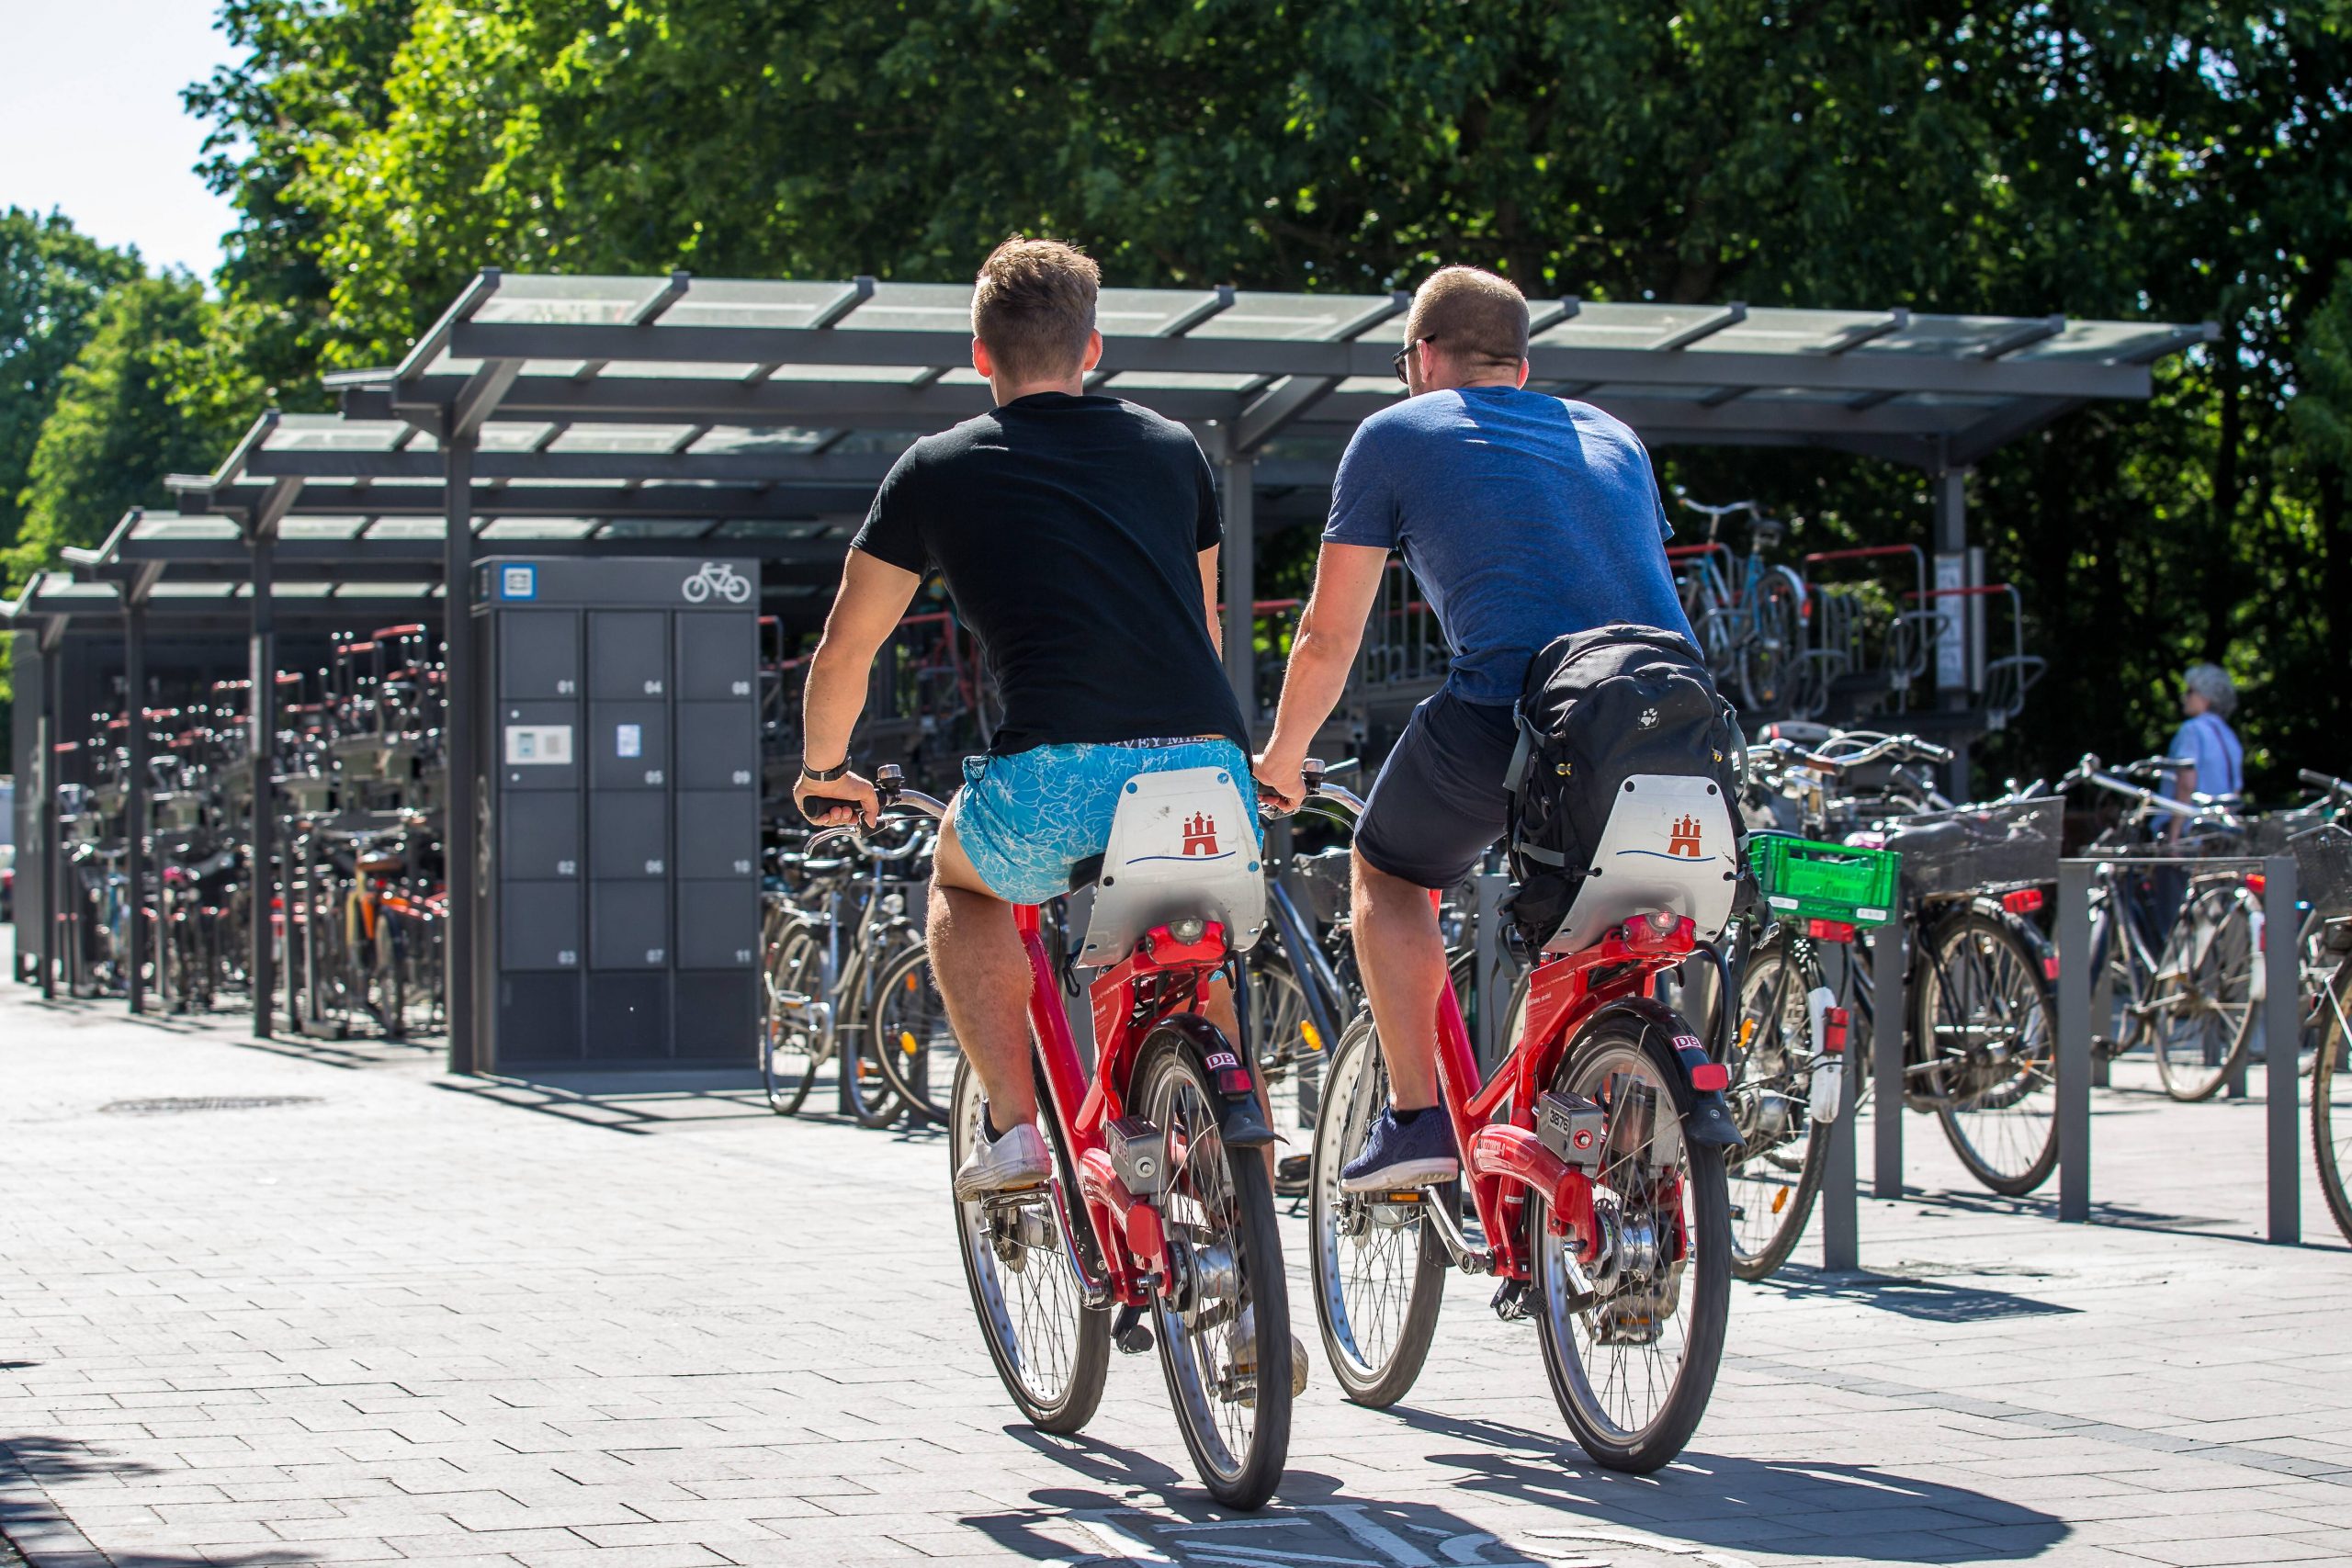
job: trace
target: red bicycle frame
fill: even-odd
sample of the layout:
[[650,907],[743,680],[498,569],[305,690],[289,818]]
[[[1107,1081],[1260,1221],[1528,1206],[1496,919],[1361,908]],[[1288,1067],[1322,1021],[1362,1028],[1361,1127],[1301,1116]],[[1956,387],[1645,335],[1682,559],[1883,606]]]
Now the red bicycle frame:
[[[1626,921],[1589,950],[1544,958],[1532,971],[1524,1031],[1491,1081],[1483,1082],[1450,975],[1440,996],[1437,1019],[1439,1082],[1497,1277],[1527,1280],[1531,1258],[1519,1242],[1528,1188],[1544,1194],[1553,1232],[1579,1240],[1588,1259],[1600,1253],[1590,1176],[1553,1151],[1535,1132],[1536,1098],[1550,1086],[1567,1042],[1593,1015],[1612,1003],[1651,997],[1657,974],[1681,964],[1695,950],[1693,920],[1682,917],[1662,931],[1644,918]],[[1698,1041],[1675,1041],[1696,1089],[1723,1089],[1724,1067],[1704,1061]],[[1493,1120],[1506,1101],[1510,1107],[1508,1121]]]
[[[1104,1125],[1128,1113],[1123,1091],[1145,1038],[1169,1020],[1202,1015],[1206,998],[1196,984],[1165,1010],[1138,1011],[1138,987],[1157,977],[1204,976],[1227,957],[1225,928],[1210,921],[1197,941],[1182,943],[1164,924],[1148,931],[1129,956],[1094,979],[1089,992],[1096,1041],[1096,1069],[1091,1081],[1081,1065],[1035,906],[1016,906],[1014,918],[1032,968],[1029,1015],[1038,1041],[1050,1107],[1069,1154],[1080,1202],[1109,1278],[1095,1280],[1074,1248],[1072,1261],[1090,1297],[1106,1294],[1123,1305],[1141,1307],[1170,1276],[1170,1259],[1159,1213],[1151,1200],[1133,1194],[1116,1174],[1103,1134]],[[1254,1099],[1254,1077],[1237,1050],[1229,1046],[1206,1061],[1221,1097]]]

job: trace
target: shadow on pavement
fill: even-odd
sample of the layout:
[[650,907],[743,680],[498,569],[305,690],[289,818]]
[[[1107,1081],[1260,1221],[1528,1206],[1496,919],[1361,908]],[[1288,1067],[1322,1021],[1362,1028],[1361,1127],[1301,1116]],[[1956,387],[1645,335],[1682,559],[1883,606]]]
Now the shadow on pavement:
[[1757,1288],[1792,1298],[1847,1301],[1921,1321],[1961,1324],[2076,1314],[2079,1309],[1997,1290],[1945,1283],[1929,1280],[1876,1273],[1834,1273],[1801,1265],[1787,1265]]
[[121,1568],[265,1568],[312,1562],[295,1548],[248,1551],[232,1548],[172,1550],[119,1549],[102,1554],[51,1500],[48,1488],[57,1483],[98,1477],[109,1483],[161,1473],[156,1466],[109,1455],[104,1450],[36,1434],[0,1436],[0,1565],[13,1565],[21,1561],[93,1568],[111,1562]]
[[1648,1558],[1618,1555],[1607,1549],[1611,1532],[1629,1529],[1676,1543],[1682,1558],[1746,1549],[1893,1562],[1956,1556],[1999,1561],[2031,1558],[2067,1538],[2071,1529],[2060,1518],[1999,1497],[1865,1466],[1825,1462],[1755,1461],[1690,1450],[1655,1475],[1636,1476],[1598,1469],[1572,1440],[1505,1423],[1399,1407],[1388,1414],[1419,1431],[1467,1442],[1467,1450],[1430,1452],[1430,1463],[1463,1473],[1455,1484],[1577,1517],[1525,1531],[1535,1551],[1559,1560],[1566,1544],[1581,1544],[1623,1568]]
[[1486,1564],[1492,1568],[1531,1568],[1575,1560],[1577,1553],[1500,1543],[1491,1531],[1442,1506],[1423,1501],[1385,1501],[1345,1493],[1331,1476],[1292,1468],[1274,1500],[1254,1515],[1228,1512],[1209,1502],[1191,1471],[1180,1472],[1154,1457],[1087,1437],[1057,1438],[1023,1427],[1007,1427],[1009,1435],[1100,1486],[1041,1487],[1032,1493],[1033,1507],[964,1517],[961,1522],[1002,1549],[1040,1562],[1198,1565],[1202,1568],[1430,1568],[1435,1564]]
[[714,1121],[772,1117],[755,1071],[723,1067],[706,1071],[618,1074],[548,1072],[538,1075],[436,1078],[434,1088],[605,1130],[638,1134]]

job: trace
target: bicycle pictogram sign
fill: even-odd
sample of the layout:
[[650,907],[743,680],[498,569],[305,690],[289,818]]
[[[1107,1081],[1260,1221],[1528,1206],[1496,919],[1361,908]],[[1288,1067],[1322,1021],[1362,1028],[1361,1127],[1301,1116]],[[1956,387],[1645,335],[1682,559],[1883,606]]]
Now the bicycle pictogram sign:
[[753,593],[751,580],[727,563],[707,562],[682,582],[682,593],[686,602],[698,604],[708,602],[714,594],[725,602],[738,604],[747,603]]

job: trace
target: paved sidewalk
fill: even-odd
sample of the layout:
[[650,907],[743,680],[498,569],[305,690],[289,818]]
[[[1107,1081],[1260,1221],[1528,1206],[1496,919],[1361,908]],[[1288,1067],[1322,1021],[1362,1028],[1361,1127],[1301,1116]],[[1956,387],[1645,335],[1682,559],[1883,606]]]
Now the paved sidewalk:
[[[1155,1363],[1115,1358],[1102,1411],[1082,1441],[1045,1438],[1015,1426],[972,1325],[948,1227],[941,1143],[768,1116],[755,1095],[671,1086],[615,1097],[445,1078],[420,1050],[245,1042],[232,1029],[130,1023],[116,1004],[51,1008],[0,984],[0,1520],[36,1567],[386,1562],[597,1568],[1007,1562],[1415,1568],[1457,1563],[1688,1565],[1937,1562],[2200,1565],[2352,1561],[2352,1350],[2335,1326],[2352,1271],[2312,1194],[2303,1249],[2263,1246],[2259,1104],[2176,1108],[2143,1091],[2100,1095],[2096,1139],[2102,1224],[2062,1228],[2041,1200],[2009,1203],[1972,1190],[1925,1119],[1909,1120],[1916,1201],[1863,1205],[1865,1277],[1807,1270],[1736,1294],[1722,1388],[1685,1461],[1647,1481],[1611,1476],[1583,1462],[1544,1387],[1532,1328],[1495,1321],[1479,1281],[1457,1280],[1428,1368],[1407,1406],[1379,1414],[1343,1404],[1321,1366],[1299,1413],[1283,1495],[1259,1518],[1220,1518],[1191,1483]],[[141,1108],[171,1098],[223,1101],[209,1110]]]

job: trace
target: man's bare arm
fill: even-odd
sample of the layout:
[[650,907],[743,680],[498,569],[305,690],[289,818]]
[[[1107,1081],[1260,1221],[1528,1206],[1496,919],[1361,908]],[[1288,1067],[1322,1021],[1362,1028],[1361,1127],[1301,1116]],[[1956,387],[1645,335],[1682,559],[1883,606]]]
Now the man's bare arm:
[[1326,543],[1320,550],[1314,586],[1295,636],[1273,730],[1256,772],[1261,782],[1293,804],[1303,792],[1299,771],[1314,737],[1343,695],[1385,567],[1388,550],[1375,547]]
[[1218,571],[1219,547],[1213,546],[1199,553],[1198,559],[1202,581],[1206,623],[1212,642],[1221,660],[1224,654],[1224,637],[1223,621],[1219,612]]
[[[920,576],[854,548],[847,555],[841,588],[809,665],[803,699],[803,764],[824,771],[842,763],[863,708],[874,660],[903,615],[922,581]],[[796,784],[796,800],[810,796],[855,801],[859,814],[871,823],[878,813],[878,803],[871,784],[855,773],[819,784],[801,777]],[[851,813],[837,807],[811,817],[826,826],[849,821]]]

